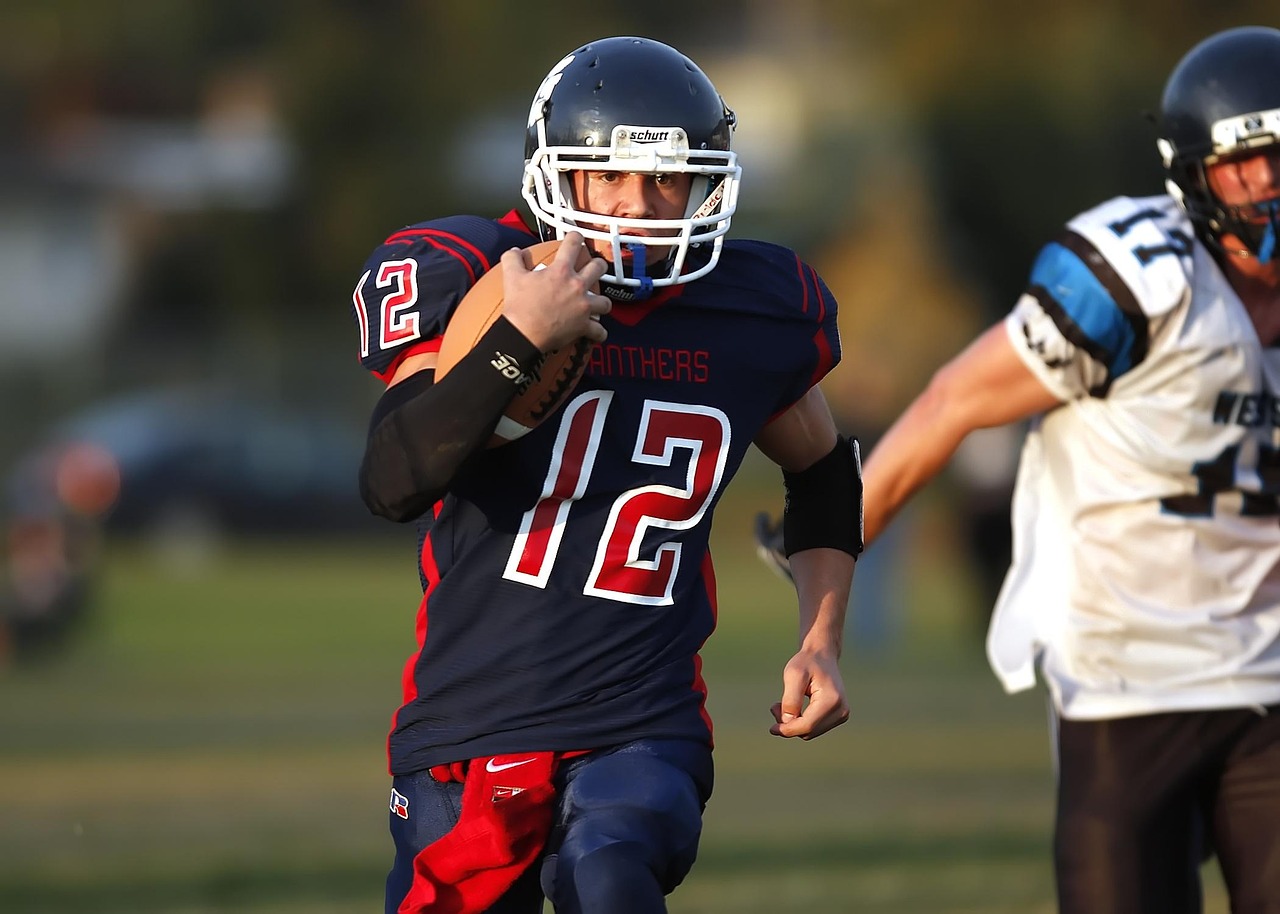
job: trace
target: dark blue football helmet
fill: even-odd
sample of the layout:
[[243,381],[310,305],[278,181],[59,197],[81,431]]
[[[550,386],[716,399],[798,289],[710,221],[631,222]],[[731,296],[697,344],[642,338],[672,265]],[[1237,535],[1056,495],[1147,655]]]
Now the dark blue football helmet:
[[1167,190],[1183,206],[1202,240],[1219,249],[1223,233],[1238,237],[1264,263],[1274,254],[1280,210],[1277,200],[1244,207],[1226,207],[1212,192],[1205,177],[1205,166],[1280,141],[1280,30],[1266,27],[1241,27],[1220,32],[1202,41],[1184,56],[1169,76],[1162,97],[1158,146],[1167,174]]

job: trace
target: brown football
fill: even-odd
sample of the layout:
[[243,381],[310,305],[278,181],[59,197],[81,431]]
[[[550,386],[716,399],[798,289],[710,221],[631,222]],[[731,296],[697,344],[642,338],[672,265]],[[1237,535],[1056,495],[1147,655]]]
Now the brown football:
[[[493,447],[510,442],[528,433],[556,410],[575,387],[586,367],[594,343],[584,337],[572,344],[546,354],[540,366],[530,373],[530,380],[507,407],[487,445]],[[442,339],[435,372],[437,379],[444,376],[465,355],[470,351],[502,311],[504,289],[501,263],[481,276],[459,303],[447,326]],[[559,240],[537,243],[527,248],[535,268],[553,259],[560,245]],[[582,268],[592,256],[584,245],[577,267]]]

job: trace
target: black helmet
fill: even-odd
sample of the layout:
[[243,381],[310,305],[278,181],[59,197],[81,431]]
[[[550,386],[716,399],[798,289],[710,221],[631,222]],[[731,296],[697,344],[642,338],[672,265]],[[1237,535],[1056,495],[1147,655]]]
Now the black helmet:
[[[645,293],[652,287],[690,281],[714,268],[736,204],[740,171],[729,140],[737,119],[700,68],[676,49],[645,37],[612,37],[588,43],[566,56],[547,75],[535,95],[528,119],[523,194],[537,220],[543,238],[562,237],[569,229],[612,244],[613,256],[603,282]],[[569,172],[582,169],[636,173],[691,173],[694,177],[688,208],[683,219],[656,221],[591,215],[577,209],[568,178]],[[642,255],[646,248],[658,248],[659,269],[647,275],[623,274],[623,245]],[[686,262],[690,246],[710,241],[708,257],[691,270]],[[679,229],[676,235],[653,235],[633,229]],[[636,257],[643,274],[644,256]]]
[[1214,195],[1206,182],[1205,167],[1224,157],[1280,141],[1280,30],[1264,27],[1241,27],[1220,32],[1202,41],[1183,57],[1168,79],[1162,96],[1158,147],[1167,172],[1167,190],[1183,206],[1202,240],[1218,248],[1223,232],[1238,236],[1261,261],[1270,258],[1275,241],[1276,207],[1270,207],[1268,226],[1259,225],[1238,207],[1225,207]]

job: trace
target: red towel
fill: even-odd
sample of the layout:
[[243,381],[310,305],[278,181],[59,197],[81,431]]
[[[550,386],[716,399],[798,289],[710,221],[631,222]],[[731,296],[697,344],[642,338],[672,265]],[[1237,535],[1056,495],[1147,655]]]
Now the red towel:
[[552,779],[559,756],[553,752],[530,752],[472,759],[467,766],[459,821],[449,832],[425,848],[415,857],[413,884],[398,908],[399,914],[479,914],[494,904],[541,853],[552,825],[555,791]]

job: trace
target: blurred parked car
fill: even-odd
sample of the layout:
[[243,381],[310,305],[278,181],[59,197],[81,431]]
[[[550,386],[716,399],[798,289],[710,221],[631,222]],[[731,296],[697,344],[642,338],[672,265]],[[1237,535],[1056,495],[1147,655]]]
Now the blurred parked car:
[[267,405],[241,395],[201,389],[148,392],[100,403],[55,426],[46,439],[24,458],[10,478],[10,504],[42,509],[55,499],[71,510],[100,516],[104,531],[113,535],[157,534],[199,527],[229,535],[315,535],[364,532],[381,529],[359,500],[355,479],[364,444],[364,430],[322,413],[305,413]]
[[168,553],[190,556],[231,538],[346,536],[384,532],[393,526],[371,516],[358,497],[356,477],[364,441],[364,429],[327,414],[295,411],[217,389],[154,391],[103,401],[56,425],[18,461],[5,480],[0,516],[4,524],[0,573],[0,657],[60,639],[82,612],[102,539],[135,539]]

